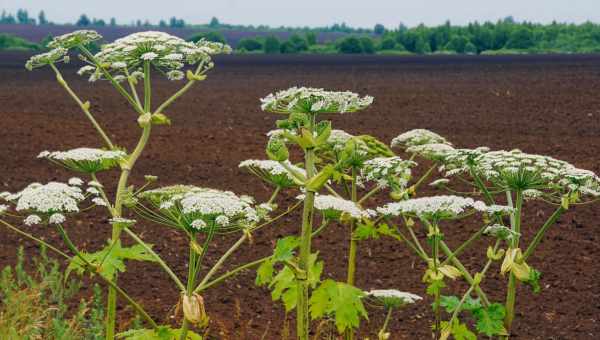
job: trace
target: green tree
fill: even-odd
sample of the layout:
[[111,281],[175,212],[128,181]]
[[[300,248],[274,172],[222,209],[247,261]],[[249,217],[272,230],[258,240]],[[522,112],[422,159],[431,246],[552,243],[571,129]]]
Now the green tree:
[[363,53],[362,45],[360,39],[356,37],[352,36],[344,38],[338,43],[338,48],[339,52],[347,54],[356,54]]
[[454,35],[445,47],[446,50],[453,51],[459,53],[464,53],[465,51],[466,46],[469,42],[469,41],[465,36],[459,35]]
[[511,33],[508,41],[506,45],[507,48],[516,49],[526,49],[531,48],[535,44],[532,31],[528,27],[520,26]]
[[89,26],[91,23],[90,19],[88,18],[86,14],[82,14],[79,18],[76,23],[76,26],[83,26],[81,27]]
[[38,24],[41,25],[47,25],[48,23],[47,19],[46,18],[45,12],[42,10],[41,10],[38,15]]
[[380,49],[385,50],[391,50],[395,48],[396,46],[396,42],[393,38],[389,37],[382,39],[380,46]]
[[312,46],[317,44],[317,36],[315,32],[306,32],[305,37],[308,46]]
[[35,19],[30,18],[27,10],[23,9],[19,9],[17,12],[17,20],[19,24],[35,24]]
[[415,45],[414,52],[420,54],[424,54],[431,53],[431,49],[430,44],[424,37],[420,36],[418,36],[415,42]]
[[117,26],[116,18],[112,17],[110,19],[110,26],[115,27],[113,26]]
[[477,54],[478,52],[477,48],[472,42],[468,42],[465,46],[464,51],[464,53],[471,54]]
[[378,23],[378,24],[375,25],[373,31],[376,35],[382,35],[384,34],[386,30],[384,25]]
[[266,38],[263,47],[264,52],[269,54],[280,53],[281,44],[278,38],[272,35],[271,35],[267,37]]
[[243,49],[247,51],[252,51],[261,50],[263,47],[262,43],[256,39],[252,38],[243,38],[238,42],[237,47],[239,49]]
[[360,37],[360,42],[362,50],[362,52],[367,54],[371,54],[375,53],[375,48],[373,40],[369,37],[364,36],[366,37]]
[[209,22],[209,27],[214,28],[216,28],[220,26],[220,22],[219,22],[218,18],[214,17],[212,17],[210,23]]

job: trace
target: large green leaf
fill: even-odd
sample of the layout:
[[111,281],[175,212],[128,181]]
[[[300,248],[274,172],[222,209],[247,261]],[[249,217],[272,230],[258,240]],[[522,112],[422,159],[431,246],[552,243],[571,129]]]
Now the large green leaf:
[[[100,251],[93,253],[81,253],[82,257],[91,264],[98,267],[97,272],[104,277],[112,280],[117,272],[124,272],[126,268],[125,264],[125,260],[131,260],[156,262],[156,260],[153,255],[147,252],[145,248],[138,244],[131,247],[122,247],[119,242],[113,246],[109,245]],[[66,270],[66,277],[73,271],[81,275],[85,272],[85,262],[80,258],[76,256],[71,260]]]
[[341,333],[350,328],[358,328],[361,318],[369,319],[367,313],[363,305],[361,300],[364,295],[363,291],[353,286],[343,282],[338,282],[331,280],[326,280],[314,291],[310,299],[310,304],[311,318],[316,319],[321,318],[326,315],[334,315],[337,330]]

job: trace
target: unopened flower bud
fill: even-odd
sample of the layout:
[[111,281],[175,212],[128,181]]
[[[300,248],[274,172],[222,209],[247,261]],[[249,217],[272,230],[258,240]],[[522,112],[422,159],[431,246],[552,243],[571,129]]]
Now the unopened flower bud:
[[206,314],[203,297],[198,294],[194,293],[190,296],[184,293],[183,296],[183,309],[184,317],[190,322],[195,325],[199,327],[205,327],[208,323],[208,318]]

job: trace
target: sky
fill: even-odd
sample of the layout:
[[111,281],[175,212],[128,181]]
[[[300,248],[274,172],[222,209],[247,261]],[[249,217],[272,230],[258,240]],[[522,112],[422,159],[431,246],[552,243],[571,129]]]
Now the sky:
[[224,23],[251,25],[265,24],[272,26],[324,26],[342,22],[355,27],[371,27],[378,22],[389,28],[397,27],[400,22],[412,27],[421,23],[428,25],[437,25],[449,20],[455,24],[463,24],[474,21],[496,20],[511,15],[516,19],[544,23],[554,21],[579,23],[589,21],[600,22],[600,0],[414,0],[410,1],[398,0],[202,0],[13,0],[0,0],[0,8],[13,13],[19,8],[27,9],[35,17],[40,10],[44,10],[49,20],[57,23],[74,22],[83,12],[91,17],[107,20],[114,16],[119,23],[128,24],[138,19],[147,20],[155,24],[161,19],[167,19],[172,16],[184,19],[187,23],[206,23],[214,16]]

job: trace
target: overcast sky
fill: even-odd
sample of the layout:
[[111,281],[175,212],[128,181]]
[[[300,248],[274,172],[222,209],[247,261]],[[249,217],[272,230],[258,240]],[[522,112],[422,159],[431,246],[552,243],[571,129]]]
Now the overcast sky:
[[0,8],[13,13],[19,8],[24,8],[36,16],[39,11],[43,9],[48,19],[57,23],[74,22],[81,13],[85,13],[89,16],[107,20],[114,16],[119,23],[130,23],[136,19],[147,20],[156,23],[161,19],[175,16],[191,23],[206,23],[214,16],[224,23],[281,26],[322,26],[345,22],[350,26],[371,27],[376,23],[381,23],[388,27],[395,27],[401,22],[411,26],[423,23],[430,25],[440,24],[449,19],[453,23],[462,24],[472,21],[496,20],[511,15],[518,19],[545,23],[553,21],[581,23],[588,20],[600,23],[600,0],[410,0],[214,0],[27,0],[0,0]]

